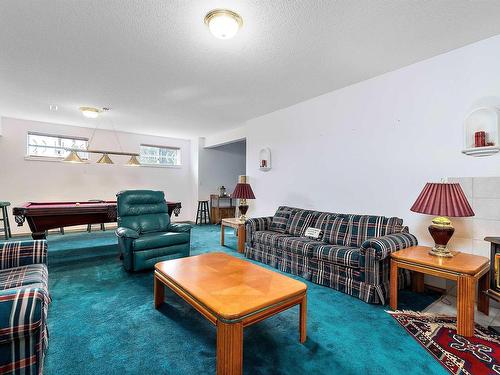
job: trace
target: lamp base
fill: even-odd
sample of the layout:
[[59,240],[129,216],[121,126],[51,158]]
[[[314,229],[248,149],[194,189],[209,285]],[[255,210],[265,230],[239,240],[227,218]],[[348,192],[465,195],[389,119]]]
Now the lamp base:
[[249,206],[246,204],[240,204],[238,207],[240,213],[240,217],[239,218],[241,222],[245,222],[247,219],[246,214],[248,210]]
[[434,240],[435,244],[433,248],[429,252],[429,254],[440,257],[453,257],[453,253],[447,248],[447,244],[453,235],[455,229],[452,225],[450,220],[445,217],[437,217],[432,220],[432,224],[428,228],[429,232]]
[[441,248],[443,247],[439,247],[435,246],[429,251],[429,254],[434,256],[450,258],[454,256],[453,255],[447,247]]

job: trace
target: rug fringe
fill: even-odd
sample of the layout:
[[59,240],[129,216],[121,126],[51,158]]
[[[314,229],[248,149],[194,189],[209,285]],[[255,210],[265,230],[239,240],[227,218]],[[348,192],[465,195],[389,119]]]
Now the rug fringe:
[[393,315],[400,314],[408,314],[420,317],[432,317],[449,318],[453,318],[453,316],[433,313],[427,312],[421,312],[409,310],[393,310],[395,311],[389,310],[384,310],[389,314]]

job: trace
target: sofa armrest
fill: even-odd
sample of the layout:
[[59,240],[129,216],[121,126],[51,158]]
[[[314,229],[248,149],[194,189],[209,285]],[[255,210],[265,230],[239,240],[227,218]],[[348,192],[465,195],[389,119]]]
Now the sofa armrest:
[[115,232],[118,237],[123,238],[127,238],[134,239],[139,238],[139,233],[136,231],[130,228],[122,227],[118,227]]
[[256,231],[269,230],[271,222],[272,222],[273,216],[268,217],[252,218],[248,219],[245,223],[246,235],[246,241],[247,243],[251,243],[253,236],[253,235]]
[[191,224],[183,223],[171,223],[169,227],[169,231],[174,232],[180,233],[183,232],[188,232],[192,229],[192,225]]
[[5,269],[23,266],[33,264],[47,264],[47,240],[27,240],[25,241],[9,241],[0,245],[0,269]]
[[48,305],[50,302],[50,297],[45,287],[41,284],[33,284],[31,285],[13,288],[0,291],[0,344],[9,343],[17,339],[30,336],[39,329],[44,329],[43,335],[46,336],[46,324]]
[[409,233],[405,232],[401,232],[380,237],[368,239],[364,241],[361,247],[361,254],[365,255],[367,249],[374,249],[375,260],[381,260],[389,257],[391,253],[399,250],[413,246],[417,246],[418,242],[415,236]]

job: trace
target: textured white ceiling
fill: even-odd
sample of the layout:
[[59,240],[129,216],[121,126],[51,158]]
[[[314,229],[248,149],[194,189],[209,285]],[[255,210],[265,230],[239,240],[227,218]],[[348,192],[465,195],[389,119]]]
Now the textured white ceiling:
[[[126,131],[186,137],[207,135],[237,126],[246,120],[333,90],[500,33],[500,1],[436,0],[432,1],[398,0],[296,0],[213,1],[155,0],[1,0],[0,5],[0,115],[79,125],[96,124],[83,118],[76,109],[82,105],[108,106],[114,109],[99,120],[100,126],[113,126]],[[219,40],[210,35],[202,20],[209,9],[227,7],[240,13],[244,20],[244,27],[233,40]],[[59,112],[49,112],[49,104],[58,104]]]

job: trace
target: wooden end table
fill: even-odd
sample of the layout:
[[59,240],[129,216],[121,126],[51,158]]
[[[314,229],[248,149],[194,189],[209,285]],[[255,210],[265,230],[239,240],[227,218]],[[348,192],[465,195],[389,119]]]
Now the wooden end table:
[[154,305],[157,309],[164,300],[164,286],[168,287],[193,307],[215,326],[217,330],[216,357],[218,375],[242,375],[243,353],[243,329],[297,305],[300,305],[299,326],[300,343],[306,342],[306,319],[307,289],[306,284],[276,272],[224,253],[207,253],[200,255],[160,262],[155,265],[154,280]]
[[468,337],[474,335],[474,305],[476,284],[479,284],[478,303],[478,310],[489,316],[489,300],[484,291],[489,290],[489,259],[484,257],[465,253],[452,251],[454,256],[450,258],[437,257],[429,254],[430,247],[420,246],[413,246],[391,254],[390,289],[390,306],[393,310],[397,310],[398,276],[398,269],[401,268],[413,271],[413,279],[416,284],[413,289],[417,291],[423,291],[424,274],[440,277],[457,282],[457,334]]
[[221,234],[220,243],[222,247],[224,244],[225,226],[233,228],[237,231],[238,244],[237,242],[237,249],[239,253],[244,253],[245,239],[246,237],[245,222],[240,220],[239,218],[225,218],[221,220]]

